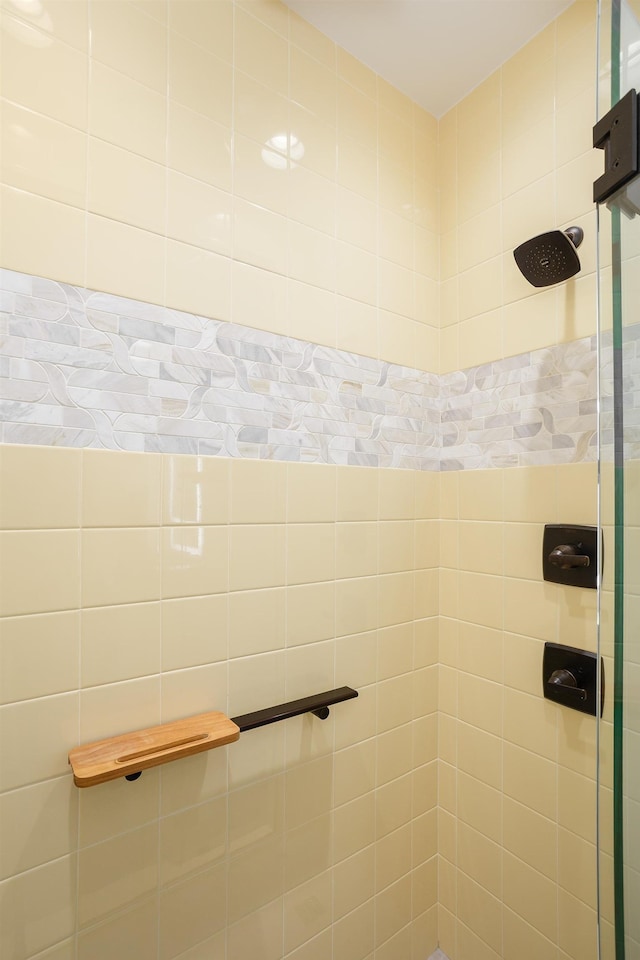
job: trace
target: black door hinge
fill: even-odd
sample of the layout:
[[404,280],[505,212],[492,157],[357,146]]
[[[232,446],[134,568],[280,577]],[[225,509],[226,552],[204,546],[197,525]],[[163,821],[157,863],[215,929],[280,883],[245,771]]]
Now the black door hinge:
[[602,203],[608,200],[623,187],[638,175],[640,152],[639,145],[640,133],[638,125],[638,95],[633,88],[603,117],[597,122],[593,129],[593,146],[605,151],[605,172],[594,182],[593,189],[594,202]]

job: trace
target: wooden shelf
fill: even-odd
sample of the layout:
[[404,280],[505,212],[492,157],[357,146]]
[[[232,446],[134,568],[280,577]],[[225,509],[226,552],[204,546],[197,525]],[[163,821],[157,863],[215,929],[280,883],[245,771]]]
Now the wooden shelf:
[[69,762],[72,767],[76,787],[87,787],[134,774],[146,769],[230,743],[239,739],[241,729],[224,714],[219,712],[211,712],[190,717],[170,723],[99,741],[75,748],[69,752]]

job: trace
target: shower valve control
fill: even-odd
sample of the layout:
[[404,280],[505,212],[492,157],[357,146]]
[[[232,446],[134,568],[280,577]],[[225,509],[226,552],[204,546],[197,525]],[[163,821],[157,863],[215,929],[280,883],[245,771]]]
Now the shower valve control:
[[594,716],[601,714],[604,700],[604,668],[602,660],[596,653],[556,643],[546,642],[544,648],[542,670],[543,693],[545,698],[567,707]]
[[576,525],[547,524],[544,529],[542,549],[542,558],[543,578],[548,581],[571,586],[597,588],[598,564],[598,554],[602,559],[602,542],[598,535],[597,527]]

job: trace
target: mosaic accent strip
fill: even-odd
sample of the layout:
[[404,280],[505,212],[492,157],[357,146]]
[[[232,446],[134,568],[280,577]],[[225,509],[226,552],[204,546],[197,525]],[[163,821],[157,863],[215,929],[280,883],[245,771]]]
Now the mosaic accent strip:
[[597,366],[596,337],[591,337],[530,352],[440,377],[442,413],[440,470],[453,470],[519,466],[595,460],[597,456]]
[[426,470],[454,470],[595,459],[596,411],[596,338],[589,338],[441,376],[257,330],[10,271],[0,271],[0,439],[4,442],[286,460]]

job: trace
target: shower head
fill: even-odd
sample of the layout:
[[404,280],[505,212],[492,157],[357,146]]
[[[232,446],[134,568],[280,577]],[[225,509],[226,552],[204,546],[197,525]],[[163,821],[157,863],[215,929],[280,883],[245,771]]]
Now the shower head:
[[564,281],[576,275],[580,270],[580,261],[576,251],[583,238],[583,231],[581,227],[573,226],[564,231],[555,230],[537,236],[523,243],[514,250],[514,256],[516,263],[524,277],[535,287],[543,287]]

